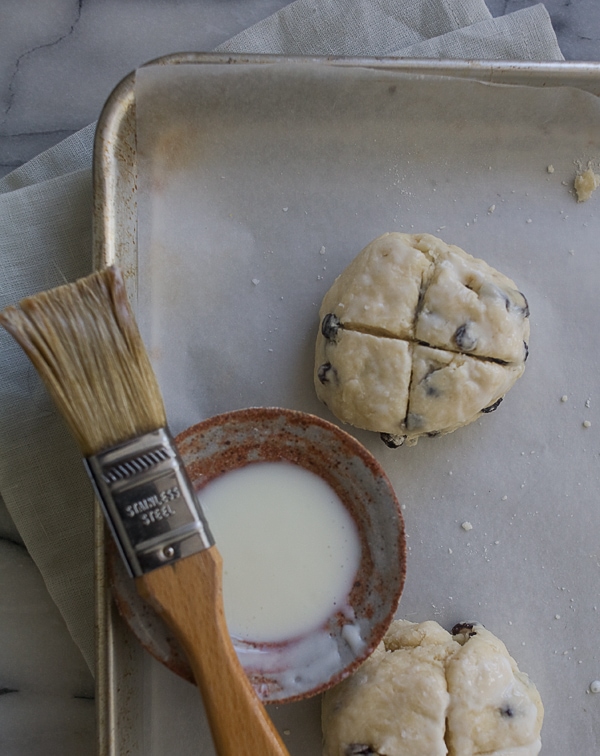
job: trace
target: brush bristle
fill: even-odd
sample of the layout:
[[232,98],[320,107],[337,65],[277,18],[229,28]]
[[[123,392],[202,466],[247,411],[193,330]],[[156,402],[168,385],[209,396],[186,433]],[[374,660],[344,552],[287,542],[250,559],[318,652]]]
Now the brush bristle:
[[127,299],[124,283],[117,269],[108,268],[75,282],[22,300],[18,307],[9,307],[0,313],[0,323],[16,340],[30,358],[68,424],[84,455],[89,456],[124,441],[166,426],[165,410],[159,387]]

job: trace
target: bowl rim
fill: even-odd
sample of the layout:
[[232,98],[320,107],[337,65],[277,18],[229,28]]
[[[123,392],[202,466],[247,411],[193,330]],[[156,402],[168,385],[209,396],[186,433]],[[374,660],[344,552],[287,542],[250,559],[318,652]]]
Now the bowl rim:
[[[175,443],[181,455],[194,490],[199,488],[194,479],[194,463],[185,448],[204,433],[242,421],[252,424],[271,422],[279,418],[287,425],[305,428],[316,426],[326,434],[332,434],[349,453],[358,456],[372,477],[380,479],[389,503],[393,503],[396,535],[397,562],[395,568],[397,578],[394,589],[386,592],[384,617],[369,627],[368,642],[347,662],[326,679],[305,690],[278,695],[270,693],[267,685],[251,680],[260,698],[266,703],[289,703],[318,695],[352,674],[372,653],[382,640],[395,615],[405,585],[407,553],[405,525],[398,497],[382,466],[368,449],[350,433],[331,422],[311,413],[280,407],[261,407],[257,406],[231,410],[211,416],[181,431],[175,438]],[[184,653],[160,619],[137,595],[131,583],[121,569],[120,559],[114,550],[108,550],[110,580],[118,609],[134,634],[151,655],[181,677],[193,682],[193,676]],[[202,485],[219,476],[213,475],[204,480]],[[242,467],[248,465],[247,461],[235,466]],[[239,639],[238,644],[243,645],[245,640]],[[281,460],[292,461],[282,455]],[[227,470],[237,469],[234,465]]]

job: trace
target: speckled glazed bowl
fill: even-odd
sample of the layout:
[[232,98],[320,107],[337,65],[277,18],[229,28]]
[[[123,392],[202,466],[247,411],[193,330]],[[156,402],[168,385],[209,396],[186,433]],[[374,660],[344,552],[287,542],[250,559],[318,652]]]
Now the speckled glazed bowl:
[[[343,679],[371,654],[385,633],[396,611],[405,580],[406,558],[404,525],[396,496],[379,463],[354,437],[330,423],[310,414],[280,408],[250,408],[215,416],[181,433],[176,442],[199,498],[205,485],[224,473],[257,462],[285,461],[299,465],[321,477],[335,490],[356,523],[361,543],[360,563],[349,598],[350,612],[346,609],[331,615],[323,625],[302,637],[278,643],[254,642],[233,638],[233,642],[244,669],[264,702],[287,702],[315,695]],[[114,554],[109,561],[117,604],[133,632],[153,655],[185,679],[193,679],[184,654],[162,621],[139,599],[118,558]]]

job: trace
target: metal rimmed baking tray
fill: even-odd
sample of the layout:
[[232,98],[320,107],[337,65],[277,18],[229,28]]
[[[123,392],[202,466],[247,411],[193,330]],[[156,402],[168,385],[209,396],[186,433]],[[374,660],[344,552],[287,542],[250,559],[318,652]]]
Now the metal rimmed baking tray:
[[[457,82],[489,84],[494,87],[475,87],[475,104],[499,91],[508,107],[493,126],[502,137],[494,148],[494,186],[487,196],[481,174],[462,174],[453,146],[460,143],[457,108],[452,129],[443,132],[449,151],[445,164],[419,157],[420,174],[409,170],[402,155],[392,163],[371,144],[370,157],[388,170],[380,189],[397,191],[393,203],[401,228],[380,227],[380,231],[409,229],[402,212],[411,210],[422,225],[428,217],[431,225],[413,230],[431,231],[485,257],[487,251],[533,291],[532,365],[492,426],[469,429],[410,451],[410,464],[381,451],[385,465],[421,479],[420,501],[408,476],[403,486],[408,530],[415,548],[409,563],[408,587],[401,607],[409,619],[478,619],[458,612],[480,612],[539,685],[548,703],[544,753],[591,752],[598,732],[592,718],[595,700],[586,693],[587,682],[600,677],[600,657],[580,642],[585,630],[600,632],[590,589],[597,552],[587,545],[584,524],[595,525],[591,504],[597,482],[590,462],[598,447],[594,435],[594,383],[587,380],[595,366],[595,343],[583,318],[600,271],[593,258],[595,223],[592,202],[577,205],[570,189],[577,161],[599,157],[592,101],[600,94],[600,65],[580,63],[519,63],[365,59],[283,59],[278,57],[187,54],[166,57],[148,66],[194,66],[218,78],[220,69],[250,77],[260,68],[284,66],[295,77],[309,71],[343,71],[350,88],[369,71],[402,90],[408,80],[419,92],[440,94],[440,82]],[[194,692],[146,656],[115,612],[105,578],[103,523],[97,518],[99,752],[103,755],[157,753],[176,737],[180,753],[212,753],[204,723],[190,720],[197,707]],[[138,165],[136,78],[133,73],[114,91],[99,121],[94,155],[94,239],[96,264],[118,263],[125,270],[133,303],[145,302],[146,292],[139,286]],[[537,110],[523,115],[527,93],[545,90],[564,92],[568,102],[582,106],[580,124],[570,117],[571,161],[558,161],[550,150],[560,144],[560,108],[527,135],[522,126],[537,119]],[[311,701],[273,712],[276,723],[286,732],[292,754],[318,753],[318,702]],[[318,284],[312,281],[311,299],[343,265],[346,258],[336,255],[335,233],[321,225],[322,248],[327,249],[327,269]],[[493,447],[488,428],[493,426],[503,448],[484,479],[463,462]],[[461,223],[444,223],[435,209],[450,180],[456,181]],[[539,176],[519,175],[512,191],[506,179],[509,168],[517,175],[520,149],[533,156],[539,148]],[[387,219],[380,207],[393,195],[378,196],[376,180],[366,179],[365,215]],[[570,561],[563,558],[581,542],[581,579],[575,580]],[[157,693],[162,686],[186,703],[177,715]],[[564,464],[565,484],[553,480],[554,495],[543,477]],[[434,484],[428,472],[434,462],[441,470]],[[470,100],[466,100],[463,128],[469,128]],[[555,433],[548,417],[562,409]],[[581,424],[589,416],[593,424],[582,438]],[[359,252],[360,223],[356,220],[357,246],[346,254]],[[512,598],[530,595],[530,607]],[[413,119],[410,137],[414,148],[417,130]],[[480,159],[467,166],[470,170],[485,165]],[[462,521],[474,524],[471,532],[461,529]],[[288,191],[303,191],[290,180]],[[543,433],[534,430],[537,416]],[[571,312],[573,327],[564,326]],[[592,345],[584,355],[583,340]],[[377,448],[363,433],[360,439]],[[495,239],[486,251],[486,237]],[[436,579],[424,580],[426,570]]]

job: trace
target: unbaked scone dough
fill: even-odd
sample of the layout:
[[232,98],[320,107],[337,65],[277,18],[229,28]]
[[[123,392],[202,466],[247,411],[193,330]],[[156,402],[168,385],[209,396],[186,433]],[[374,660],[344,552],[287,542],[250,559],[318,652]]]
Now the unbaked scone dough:
[[503,643],[478,623],[467,623],[456,626],[452,635],[432,621],[417,624],[397,619],[393,622],[380,645],[352,676],[325,694],[323,698],[322,721],[324,740],[323,756],[424,756],[536,756],[541,748],[540,735],[543,717],[543,708],[539,694],[527,676],[520,672]]
[[318,396],[339,419],[360,428],[380,432],[388,444],[415,443],[420,436],[451,432],[494,409],[524,370],[529,338],[529,305],[513,281],[483,262],[431,235],[387,233],[371,242],[336,279],[320,305],[320,326],[316,342],[315,385]]
[[514,756],[535,756],[541,749],[540,735],[543,717],[543,708],[539,693],[526,674],[521,673],[502,642],[480,625],[470,623],[453,628],[454,637],[462,646],[447,662],[446,676],[450,698],[447,720],[449,753],[464,756],[476,756],[480,754],[510,754]]

